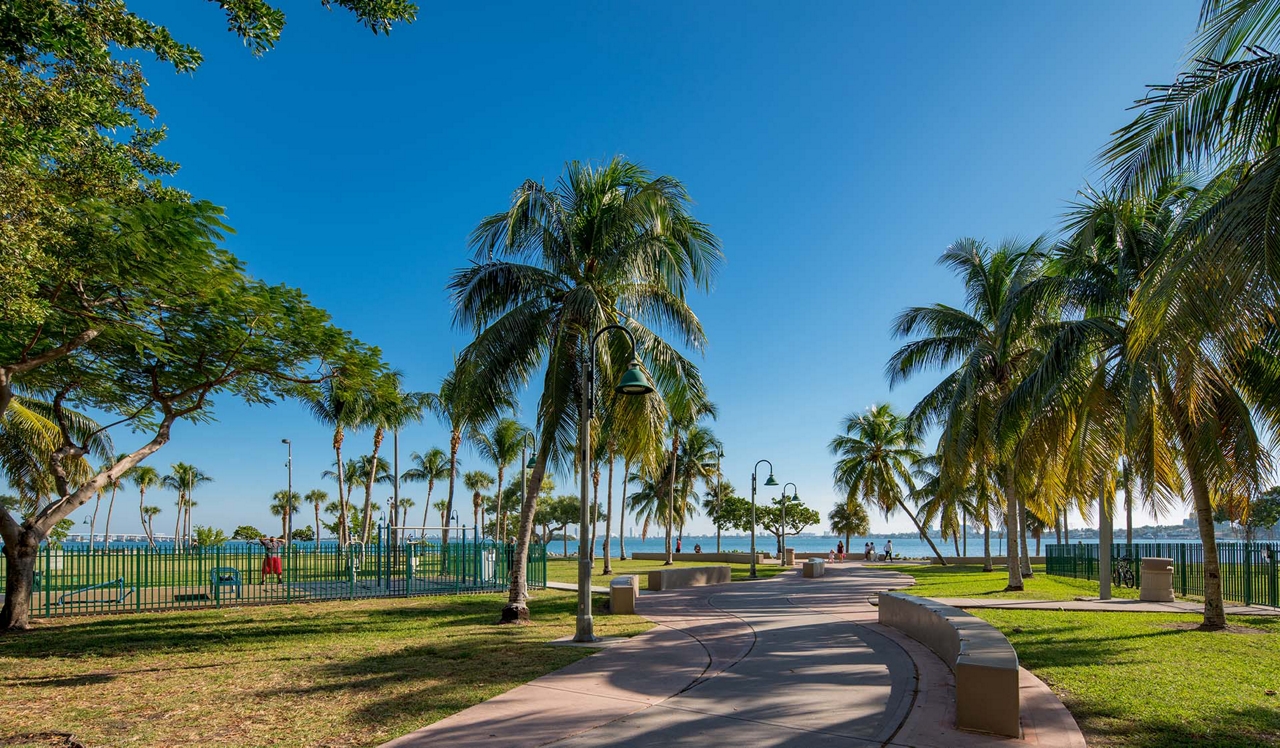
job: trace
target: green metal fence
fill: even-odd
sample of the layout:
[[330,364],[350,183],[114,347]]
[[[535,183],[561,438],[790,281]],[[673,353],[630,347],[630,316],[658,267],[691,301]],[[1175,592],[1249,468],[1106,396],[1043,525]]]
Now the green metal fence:
[[[89,550],[85,548],[41,549],[33,581],[32,614],[41,617],[95,613],[147,611],[358,598],[497,592],[508,590],[516,546],[476,537],[474,531],[455,532],[446,545],[439,537],[406,541],[379,527],[376,541],[366,546],[356,543],[343,547],[296,542],[281,553],[281,575],[272,574],[262,546],[243,545],[188,549],[136,547]],[[530,544],[528,562],[528,587],[543,588],[546,582],[546,555],[544,545]],[[5,560],[0,555],[0,578],[5,573]]]
[[[1280,543],[1246,543],[1225,542],[1216,544],[1224,599],[1242,604],[1280,607]],[[1117,543],[1112,545],[1112,559],[1131,556],[1135,577],[1140,585],[1141,558],[1160,557],[1173,559],[1175,592],[1182,596],[1202,596],[1204,589],[1204,549],[1200,543]],[[1048,574],[1094,580],[1098,579],[1098,544],[1049,544],[1046,548],[1046,570]]]

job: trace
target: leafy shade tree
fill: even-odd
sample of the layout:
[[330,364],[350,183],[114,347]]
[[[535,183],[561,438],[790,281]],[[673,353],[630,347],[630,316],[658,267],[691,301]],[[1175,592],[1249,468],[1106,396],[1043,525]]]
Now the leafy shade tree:
[[426,396],[427,407],[450,429],[449,484],[443,523],[442,542],[447,546],[449,535],[449,525],[454,509],[454,497],[458,466],[457,454],[464,435],[480,428],[494,419],[500,411],[513,409],[512,389],[484,379],[474,360],[464,354],[456,357],[454,367],[442,382],[438,392]]
[[140,518],[143,528],[146,533],[150,547],[155,548],[154,537],[150,530],[150,526],[145,513],[145,498],[147,491],[161,485],[161,477],[159,473],[154,467],[145,465],[138,465],[130,471],[128,477],[139,492],[139,504]]
[[[805,506],[796,497],[787,497],[784,510],[783,499],[778,498],[766,505],[757,508],[757,520],[762,528],[774,536],[777,550],[781,554],[785,537],[797,535],[805,529],[822,521],[821,513]],[[749,513],[747,523],[749,527]]]
[[264,536],[263,533],[254,526],[244,525],[236,527],[231,536],[231,540],[236,540],[255,541]]
[[182,546],[186,535],[183,531],[184,521],[189,522],[194,490],[198,486],[211,482],[213,479],[198,468],[186,463],[181,462],[171,465],[171,473],[163,477],[162,482],[163,487],[178,492],[177,513],[177,518],[175,522],[174,545],[175,550]]
[[929,544],[940,564],[946,565],[941,554],[917,518],[904,502],[905,494],[914,487],[910,466],[921,458],[920,440],[905,419],[893,412],[889,404],[879,404],[860,414],[852,414],[843,419],[842,432],[831,441],[829,448],[837,460],[834,472],[835,486],[844,493],[847,501],[861,501],[880,510],[887,519],[894,511],[903,511],[916,527],[920,537]]
[[293,541],[307,542],[317,541],[317,535],[310,525],[299,528],[295,528],[290,536]]
[[473,429],[470,436],[471,443],[481,457],[494,465],[496,472],[497,524],[495,538],[500,542],[505,542],[506,536],[505,517],[502,504],[505,469],[519,458],[529,430],[514,419],[503,418],[495,421],[485,430]]
[[846,499],[838,502],[828,515],[831,529],[835,534],[844,536],[844,544],[847,553],[852,553],[851,546],[851,537],[864,537],[870,534],[870,524],[866,509],[860,501]]
[[304,496],[304,501],[312,505],[315,513],[315,527],[314,538],[317,552],[320,548],[320,528],[322,528],[321,519],[320,515],[322,507],[328,503],[328,494],[324,491],[320,489],[312,489]]
[[721,485],[721,494],[718,500],[713,490],[706,491],[702,509],[717,529],[718,541],[721,530],[737,529],[750,530],[751,504],[749,499],[739,496],[729,482],[723,481]]
[[464,488],[473,493],[473,527],[480,528],[482,524],[482,514],[484,497],[482,492],[494,486],[494,476],[482,471],[468,471],[464,476],[463,480]]
[[194,541],[198,548],[209,548],[221,545],[228,541],[229,539],[221,528],[213,528],[201,525],[197,525],[192,528],[192,534]]
[[[538,446],[530,485],[539,486],[549,464],[563,468],[572,463],[579,422],[577,387],[584,368],[584,354],[593,334],[611,324],[624,324],[637,340],[639,356],[652,375],[665,400],[676,389],[701,393],[702,383],[696,368],[662,337],[669,332],[692,350],[701,350],[705,341],[702,326],[685,299],[691,285],[709,290],[722,257],[716,237],[689,212],[690,199],[684,187],[672,177],[654,176],[638,165],[617,157],[601,165],[570,162],[554,190],[530,179],[515,191],[509,209],[482,220],[472,235],[476,263],[455,273],[450,283],[456,323],[472,329],[477,336],[465,351],[486,387],[510,393],[540,370],[545,376],[537,410]],[[524,497],[509,599],[501,617],[505,623],[528,619],[526,565],[537,494],[530,490]],[[602,338],[595,367],[597,383],[617,382],[632,359],[624,335]]]
[[442,449],[434,448],[422,454],[415,452],[411,454],[410,459],[413,466],[402,474],[401,479],[406,482],[427,483],[427,494],[424,503],[424,512],[422,522],[424,527],[429,526],[428,514],[432,506],[431,497],[436,481],[448,480],[452,469],[449,457]]
[[302,498],[296,491],[279,490],[272,495],[272,502],[269,507],[272,516],[280,517],[282,524],[281,538],[292,539],[288,538],[288,527],[290,516],[300,510]]
[[1273,538],[1275,527],[1280,521],[1280,487],[1274,487],[1259,495],[1250,503],[1248,517],[1245,522],[1246,538],[1251,543],[1258,531],[1265,531]]
[[562,495],[549,500],[539,501],[535,515],[534,523],[542,527],[542,542],[545,546],[551,542],[556,532],[560,533],[562,537],[562,556],[568,556],[568,528],[578,523],[580,510],[580,497],[572,495]]

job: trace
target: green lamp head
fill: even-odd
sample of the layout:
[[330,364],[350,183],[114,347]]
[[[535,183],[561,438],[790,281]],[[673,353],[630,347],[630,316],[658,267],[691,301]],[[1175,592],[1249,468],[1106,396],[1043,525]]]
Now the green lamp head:
[[655,388],[647,375],[643,370],[638,360],[633,360],[629,366],[627,372],[623,375],[615,389],[616,393],[627,395],[646,395],[652,393]]
[[765,486],[775,486],[779,485],[775,479],[772,473],[770,474],[764,483]]
[[527,469],[534,469],[536,466],[536,457],[531,457],[528,461],[526,465]]

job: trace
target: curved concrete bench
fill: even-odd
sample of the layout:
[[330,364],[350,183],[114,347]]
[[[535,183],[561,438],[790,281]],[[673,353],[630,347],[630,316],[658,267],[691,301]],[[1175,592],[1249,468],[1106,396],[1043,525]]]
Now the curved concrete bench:
[[953,670],[956,683],[957,728],[1020,738],[1019,666],[1016,653],[1003,634],[982,620],[959,609],[927,599],[894,592],[880,592],[879,597],[879,622],[899,630],[931,649]]
[[[729,551],[718,553],[714,552],[692,553],[673,553],[673,561],[698,561],[710,563],[749,563],[751,559],[751,554],[747,552],[734,552]],[[666,561],[666,554],[659,552],[635,552],[629,555],[634,560]],[[757,553],[757,564],[762,563],[768,554]]]
[[675,567],[648,571],[647,590],[656,591],[727,583],[731,581],[731,566],[702,566],[698,567]]

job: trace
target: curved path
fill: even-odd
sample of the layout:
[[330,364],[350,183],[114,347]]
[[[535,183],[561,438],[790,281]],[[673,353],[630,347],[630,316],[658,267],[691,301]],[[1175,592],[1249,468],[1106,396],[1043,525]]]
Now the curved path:
[[1085,745],[1070,717],[1045,686],[1028,674],[1024,675],[1024,704],[1030,696],[1033,715],[1038,697],[1050,718],[1031,719],[1023,741],[956,732],[948,669],[931,653],[891,629],[880,627],[868,599],[881,590],[904,586],[910,579],[885,570],[835,567],[822,579],[803,579],[793,572],[769,580],[642,595],[638,611],[660,625],[648,632],[387,744],[387,748],[446,745],[455,740],[470,747],[553,746],[572,748],[591,746],[797,746],[868,748],[886,746]]

